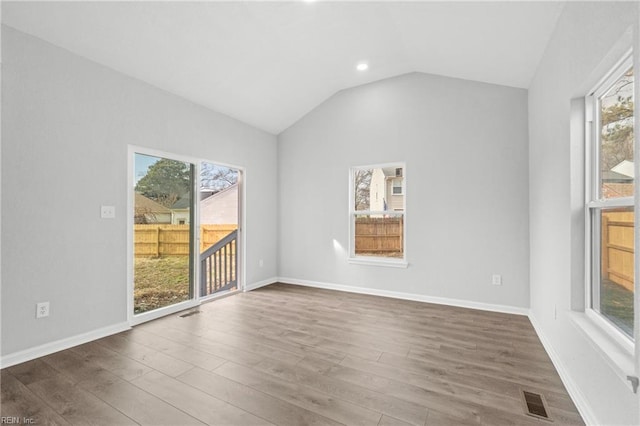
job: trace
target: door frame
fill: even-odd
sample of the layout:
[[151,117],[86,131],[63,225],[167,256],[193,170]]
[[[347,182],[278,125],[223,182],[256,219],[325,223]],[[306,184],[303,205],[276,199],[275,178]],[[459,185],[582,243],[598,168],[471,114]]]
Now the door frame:
[[[243,291],[245,287],[245,247],[246,239],[244,234],[245,220],[244,208],[246,199],[245,198],[246,171],[243,167],[179,154],[135,145],[128,145],[127,156],[128,171],[127,182],[127,301],[127,320],[130,326],[136,325],[198,306],[203,303]],[[192,299],[139,314],[134,314],[134,205],[135,157],[136,153],[190,163],[195,166],[195,177],[193,181],[192,213],[195,238],[191,242],[194,259],[191,272],[193,279],[191,285]],[[238,189],[239,193],[238,202],[238,239],[239,243],[238,252],[238,285],[237,290],[221,294],[201,297],[199,293],[200,271],[199,253],[200,235],[199,229],[200,223],[200,206],[199,191],[201,179],[200,174],[202,162],[210,163],[235,169],[239,171]]]

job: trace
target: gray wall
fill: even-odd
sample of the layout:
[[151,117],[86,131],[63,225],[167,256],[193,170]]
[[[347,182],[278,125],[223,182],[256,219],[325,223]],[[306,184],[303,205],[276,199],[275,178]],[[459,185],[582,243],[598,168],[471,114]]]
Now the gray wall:
[[[627,37],[627,43],[619,43],[625,31],[638,20],[637,3],[594,2],[590,3],[567,3],[529,91],[530,161],[531,293],[532,315],[540,331],[548,340],[574,386],[598,424],[639,424],[638,397],[631,392],[628,384],[614,373],[610,366],[573,323],[571,309],[581,309],[584,298],[584,251],[580,246],[584,232],[584,195],[581,173],[583,165],[584,145],[580,144],[581,127],[571,123],[572,105],[574,115],[580,116],[572,99],[584,97],[597,81],[631,45],[631,37]],[[618,51],[611,56],[612,49]]]
[[[279,272],[281,277],[366,288],[525,308],[529,306],[529,275],[527,94],[524,90],[418,73],[414,73],[339,92],[279,136]],[[406,233],[408,269],[348,264],[346,260],[348,245],[348,179],[350,166],[406,161],[406,206],[407,210]],[[492,273],[503,274],[503,286],[491,286]]]
[[[89,61],[27,35],[3,26],[2,33],[2,239],[2,355],[8,354],[126,321],[127,191],[127,145],[131,144],[246,167],[247,255],[247,284],[276,277],[276,184],[277,145],[275,137]],[[41,320],[35,320],[35,303],[41,301],[51,301],[51,317]],[[101,220],[99,213],[101,204],[116,205],[116,220]],[[258,268],[259,259],[264,259],[264,267]]]

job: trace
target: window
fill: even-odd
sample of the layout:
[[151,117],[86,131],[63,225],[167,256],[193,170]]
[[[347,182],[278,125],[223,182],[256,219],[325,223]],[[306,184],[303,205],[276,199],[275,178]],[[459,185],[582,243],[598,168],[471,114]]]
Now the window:
[[634,97],[634,78],[631,55],[620,63],[587,98],[587,106],[590,125],[590,146],[587,157],[587,201],[586,208],[589,216],[590,264],[590,274],[587,306],[628,339],[633,339],[634,333],[634,186]]
[[405,267],[405,178],[405,166],[401,164],[386,164],[351,168],[350,177],[350,228],[351,232],[349,261],[353,263],[363,263]]
[[403,193],[402,187],[403,183],[403,179],[402,178],[398,178],[393,180],[393,195],[402,195]]

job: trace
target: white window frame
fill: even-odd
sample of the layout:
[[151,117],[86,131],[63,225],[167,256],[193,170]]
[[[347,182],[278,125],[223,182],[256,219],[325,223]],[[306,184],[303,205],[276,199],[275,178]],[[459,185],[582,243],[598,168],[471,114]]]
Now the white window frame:
[[622,207],[634,207],[636,197],[623,197],[606,199],[600,195],[601,188],[599,159],[600,149],[600,111],[598,99],[611,88],[612,84],[634,65],[632,52],[628,51],[585,98],[586,126],[585,175],[585,241],[586,245],[585,256],[586,273],[585,286],[585,314],[599,329],[615,341],[618,345],[631,354],[634,350],[634,338],[628,335],[602,314],[593,308],[594,303],[600,303],[594,297],[594,286],[599,285],[601,246],[599,212],[603,209]]
[[[389,267],[404,268],[408,268],[407,253],[407,233],[408,225],[406,207],[406,184],[407,180],[406,165],[404,162],[394,162],[390,163],[386,163],[351,167],[349,171],[349,198],[348,202],[349,222],[349,242],[348,263],[361,265],[384,266]],[[356,212],[354,203],[355,195],[355,170],[367,170],[379,168],[392,168],[403,168],[403,201],[403,211],[391,210],[381,211],[361,210]],[[403,216],[403,258],[393,258],[370,256],[357,256],[355,253],[355,219],[356,215],[372,215]],[[388,205],[391,200],[387,200]]]

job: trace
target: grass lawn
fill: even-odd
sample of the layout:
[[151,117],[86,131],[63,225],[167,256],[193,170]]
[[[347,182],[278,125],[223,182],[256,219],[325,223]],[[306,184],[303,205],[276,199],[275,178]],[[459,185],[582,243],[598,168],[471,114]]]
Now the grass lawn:
[[630,335],[633,336],[633,327],[634,311],[633,306],[634,300],[633,298],[634,294],[622,286],[608,280],[603,280],[600,294],[601,300],[601,307],[600,312],[607,317],[611,321]]
[[134,312],[139,313],[180,302],[189,299],[189,256],[170,256],[158,258],[136,258],[134,268]]

